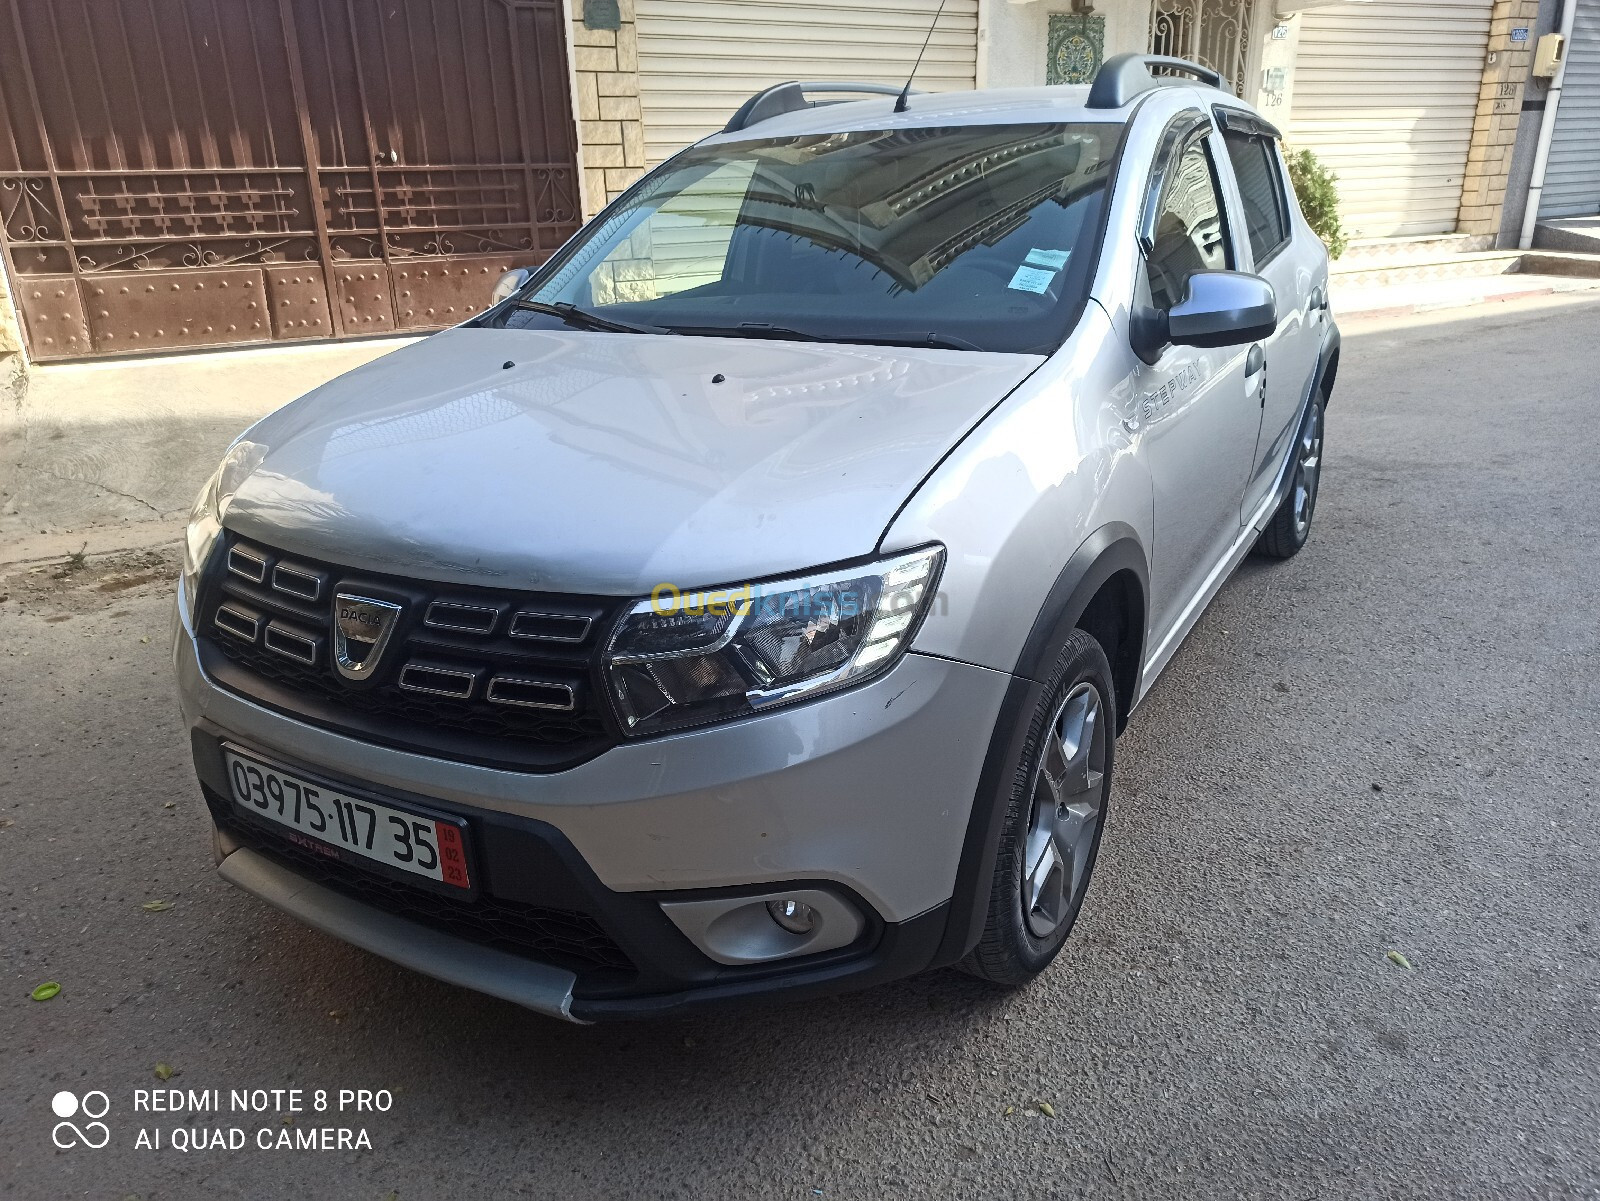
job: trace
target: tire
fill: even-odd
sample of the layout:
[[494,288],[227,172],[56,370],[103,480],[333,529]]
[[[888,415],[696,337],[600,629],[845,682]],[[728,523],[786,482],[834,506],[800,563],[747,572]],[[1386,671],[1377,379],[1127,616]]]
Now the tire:
[[1074,630],[1061,648],[1030,721],[998,849],[983,932],[976,946],[958,966],[964,971],[995,984],[1012,987],[1024,984],[1044,970],[1059,952],[1073,926],[1089,884],[1100,843],[1113,772],[1117,715],[1110,665],[1100,643],[1082,630]]
[[1289,491],[1257,541],[1255,551],[1262,556],[1281,560],[1290,558],[1299,552],[1308,539],[1320,487],[1324,441],[1325,398],[1319,395],[1306,414],[1296,438],[1294,472]]

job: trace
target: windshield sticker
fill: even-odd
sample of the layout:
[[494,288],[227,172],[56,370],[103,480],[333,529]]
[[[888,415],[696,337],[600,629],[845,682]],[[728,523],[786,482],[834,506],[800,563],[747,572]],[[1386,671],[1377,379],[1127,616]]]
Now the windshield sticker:
[[1070,255],[1070,251],[1033,248],[1028,253],[1024,261],[1029,266],[1054,270],[1059,270],[1065,266]]
[[1055,278],[1056,272],[1052,270],[1044,270],[1027,266],[1020,266],[1008,285],[1010,289],[1039,294],[1045,293]]

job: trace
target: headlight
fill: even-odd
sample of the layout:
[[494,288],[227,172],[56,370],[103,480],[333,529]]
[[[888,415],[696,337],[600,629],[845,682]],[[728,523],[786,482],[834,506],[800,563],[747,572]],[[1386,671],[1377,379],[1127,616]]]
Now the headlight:
[[780,581],[682,595],[669,584],[658,587],[651,599],[637,602],[618,624],[607,648],[605,672],[622,727],[635,737],[747,714],[856,683],[888,670],[908,646],[932,600],[944,550],[934,546],[864,566]]
[[229,502],[240,485],[261,462],[266,448],[258,444],[241,440],[230,448],[217,469],[201,488],[191,512],[185,533],[184,558],[182,573],[183,592],[191,625],[194,619],[199,579],[222,533],[222,520]]

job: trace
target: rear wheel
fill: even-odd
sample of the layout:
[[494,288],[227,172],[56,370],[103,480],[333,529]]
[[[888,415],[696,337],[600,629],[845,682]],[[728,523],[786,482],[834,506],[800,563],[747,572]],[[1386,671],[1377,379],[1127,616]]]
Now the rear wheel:
[[1306,544],[1316,505],[1322,468],[1325,402],[1320,395],[1309,408],[1298,435],[1290,490],[1256,544],[1256,552],[1271,558],[1286,559],[1296,554]]
[[1063,646],[1031,720],[998,851],[984,930],[976,947],[959,966],[973,975],[1003,985],[1021,985],[1042,971],[1056,956],[1071,930],[1087,890],[1100,843],[1114,760],[1116,716],[1110,666],[1101,645],[1084,631],[1074,630]]

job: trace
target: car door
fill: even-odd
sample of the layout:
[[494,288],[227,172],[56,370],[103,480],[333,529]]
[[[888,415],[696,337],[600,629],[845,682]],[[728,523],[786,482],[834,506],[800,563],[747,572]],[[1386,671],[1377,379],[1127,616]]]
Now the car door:
[[1242,506],[1243,519],[1250,520],[1269,496],[1288,452],[1317,362],[1326,302],[1313,275],[1316,256],[1294,246],[1288,187],[1276,140],[1276,131],[1252,115],[1221,108],[1217,112],[1234,186],[1249,268],[1272,284],[1277,300],[1278,326],[1264,346],[1266,370],[1260,393],[1261,421],[1254,459]]
[[[1142,445],[1154,482],[1154,543],[1151,553],[1152,628],[1158,642],[1178,621],[1211,572],[1241,535],[1240,504],[1254,455],[1260,415],[1256,386],[1259,351],[1247,346],[1202,349],[1168,345],[1157,360],[1135,374],[1136,413],[1142,430]],[[1137,302],[1165,312],[1185,298],[1189,277],[1199,272],[1233,269],[1239,259],[1222,196],[1218,163],[1222,150],[1208,119],[1196,112],[1170,127],[1155,169],[1141,226],[1142,258],[1135,286]]]

